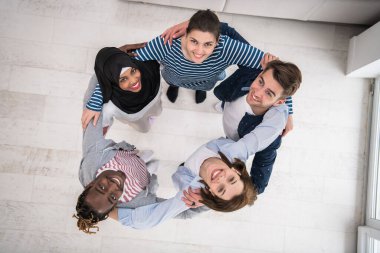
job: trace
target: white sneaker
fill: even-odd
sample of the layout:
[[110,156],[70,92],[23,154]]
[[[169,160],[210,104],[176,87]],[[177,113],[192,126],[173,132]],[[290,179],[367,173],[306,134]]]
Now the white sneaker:
[[137,153],[137,157],[138,156],[146,163],[147,163],[152,160],[152,159],[154,152],[151,150],[141,150]]
[[222,113],[223,113],[222,102],[223,101],[221,101],[217,102],[214,106],[214,108],[217,112]]

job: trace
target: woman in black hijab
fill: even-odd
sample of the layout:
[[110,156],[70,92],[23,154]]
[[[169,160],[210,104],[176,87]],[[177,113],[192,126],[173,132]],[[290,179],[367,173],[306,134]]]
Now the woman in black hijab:
[[[128,54],[115,47],[107,47],[100,50],[97,54],[94,67],[97,81],[91,79],[88,91],[93,91],[92,95],[87,103],[82,116],[82,125],[85,128],[90,120],[95,116],[94,125],[102,109],[103,113],[103,127],[108,128],[113,122],[114,117],[121,121],[130,125],[137,130],[141,132],[148,132],[154,117],[159,116],[162,110],[161,100],[159,64],[155,61],[147,61],[143,62],[132,59]],[[94,89],[95,83],[99,84]]]

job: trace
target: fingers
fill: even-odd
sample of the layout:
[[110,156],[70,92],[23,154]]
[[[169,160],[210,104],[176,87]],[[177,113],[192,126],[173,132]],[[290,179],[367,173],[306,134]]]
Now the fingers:
[[96,112],[94,116],[93,126],[94,125],[95,127],[99,118],[100,114],[99,112]]
[[267,63],[274,60],[278,60],[280,58],[272,54],[267,52],[264,56],[265,60]]
[[175,38],[175,35],[171,36],[169,38],[169,45],[172,45],[173,41],[173,38]]
[[163,39],[164,37],[164,44],[169,43],[169,45],[172,45],[173,38],[177,38],[175,36],[176,29],[175,27],[176,26],[172,27],[166,30],[161,36]]
[[165,30],[163,34],[161,34],[161,38],[165,39],[164,40],[164,45],[166,45],[166,44],[169,40],[169,42],[171,46],[170,33],[170,28],[166,30]]
[[93,125],[96,126],[96,124],[100,116],[100,112],[93,111],[88,109],[84,109],[86,110],[83,110],[81,121],[82,121],[82,128],[85,129],[91,120],[93,117],[94,119]]
[[85,129],[86,129],[86,128],[88,124],[91,119],[91,117],[88,117],[90,116],[86,113],[83,118],[82,121],[82,128]]
[[182,197],[182,201],[186,204],[187,207],[192,208],[196,208],[204,205],[199,201],[202,199],[200,195],[200,189],[196,189],[192,190],[190,187],[187,191],[185,190],[183,191],[184,197]]

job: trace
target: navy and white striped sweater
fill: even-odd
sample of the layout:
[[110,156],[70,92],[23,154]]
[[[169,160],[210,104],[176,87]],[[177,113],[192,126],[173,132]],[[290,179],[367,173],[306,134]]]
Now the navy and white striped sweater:
[[233,39],[225,35],[221,35],[218,44],[211,55],[204,61],[200,64],[195,63],[190,61],[185,58],[182,52],[180,39],[173,40],[172,47],[168,43],[164,46],[164,40],[159,36],[155,38],[151,41],[143,48],[136,50],[137,55],[136,59],[141,61],[152,60],[158,60],[163,66],[162,75],[166,82],[172,85],[195,90],[211,90],[215,85],[218,80],[218,75],[224,71],[228,66],[237,64],[253,68],[260,68],[260,61],[264,54],[262,51],[252,46]]

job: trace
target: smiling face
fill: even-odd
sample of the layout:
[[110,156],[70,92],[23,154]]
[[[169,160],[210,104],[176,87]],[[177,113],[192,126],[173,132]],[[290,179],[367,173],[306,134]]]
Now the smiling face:
[[138,69],[134,68],[128,68],[127,70],[122,73],[121,74],[119,80],[119,87],[124,90],[134,92],[139,92],[141,89],[142,88],[141,83],[141,73]]
[[229,200],[238,195],[242,193],[244,186],[239,174],[234,168],[230,168],[219,158],[213,157],[207,159],[202,163],[200,171],[200,175],[205,182],[208,186],[210,191],[213,195],[225,200]]
[[217,39],[212,33],[208,32],[203,32],[199,30],[194,29],[183,37],[182,36],[181,45],[182,51],[186,59],[195,63],[199,64],[206,60],[212,53],[215,48],[217,44]]
[[124,173],[120,171],[114,171],[108,170],[103,172],[87,187],[91,187],[90,188],[86,197],[85,201],[95,210],[99,213],[106,213],[110,211],[117,203],[123,192],[124,184],[126,177]]
[[251,85],[249,93],[247,95],[246,100],[249,105],[254,113],[258,115],[264,113],[272,106],[283,104],[286,100],[282,96],[284,90],[280,84],[274,79],[272,74],[274,70],[270,69],[264,72],[263,72],[255,79]]

